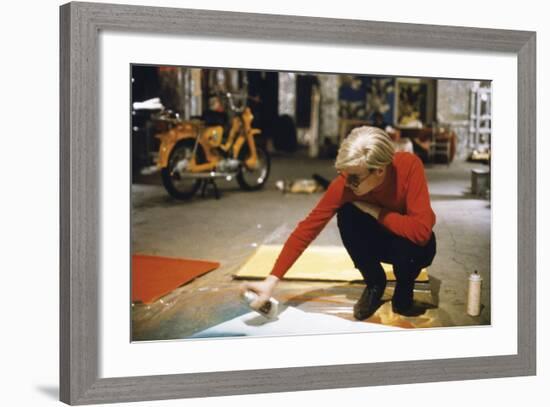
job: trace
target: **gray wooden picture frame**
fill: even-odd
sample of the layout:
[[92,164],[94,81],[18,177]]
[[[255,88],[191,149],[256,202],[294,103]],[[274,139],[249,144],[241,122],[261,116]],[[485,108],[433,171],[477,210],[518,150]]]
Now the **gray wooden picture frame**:
[[[87,3],[70,3],[60,7],[60,299],[60,399],[67,404],[86,404],[308,390],[532,375],[536,374],[536,134],[536,36],[534,32],[350,20],[198,10]],[[396,46],[401,47],[512,53],[517,55],[518,69],[518,342],[517,355],[380,363],[357,364],[116,378],[98,377],[99,325],[98,321],[99,275],[99,134],[99,87],[98,38],[101,30],[233,38],[245,38],[333,44]]]

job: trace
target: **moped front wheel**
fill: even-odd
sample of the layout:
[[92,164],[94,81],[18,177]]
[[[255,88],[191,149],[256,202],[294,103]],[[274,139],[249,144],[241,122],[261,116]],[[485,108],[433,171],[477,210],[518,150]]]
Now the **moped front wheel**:
[[250,168],[246,165],[246,161],[250,156],[250,148],[245,144],[239,153],[239,159],[241,162],[241,166],[239,172],[236,177],[240,187],[244,190],[259,190],[266,184],[270,171],[270,157],[267,151],[263,147],[256,145],[257,159],[257,163],[254,168]]
[[[163,184],[168,193],[174,198],[183,200],[191,198],[199,188],[201,184],[201,180],[190,177],[186,170],[187,165],[191,162],[193,156],[194,140],[185,140],[178,142],[170,154],[167,167],[163,168],[161,173]],[[204,162],[204,154],[199,144],[196,153],[196,163]]]

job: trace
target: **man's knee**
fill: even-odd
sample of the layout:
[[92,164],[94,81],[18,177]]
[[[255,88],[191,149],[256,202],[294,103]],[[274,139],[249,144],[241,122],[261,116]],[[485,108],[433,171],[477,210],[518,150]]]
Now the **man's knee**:
[[378,224],[377,220],[374,217],[358,208],[357,206],[350,202],[343,205],[337,211],[337,217],[339,224],[346,222],[352,223],[357,226],[361,224],[361,227],[368,227],[377,226]]
[[341,206],[337,211],[337,216],[340,217],[344,217],[353,216],[356,212],[358,209],[353,203],[349,202]]
[[357,208],[351,203],[346,203],[337,210],[337,223],[341,230],[345,226],[352,226],[358,214],[357,213],[358,208]]

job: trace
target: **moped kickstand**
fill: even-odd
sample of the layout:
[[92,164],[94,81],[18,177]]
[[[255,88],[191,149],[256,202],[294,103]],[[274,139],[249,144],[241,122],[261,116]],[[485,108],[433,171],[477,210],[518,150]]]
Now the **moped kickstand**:
[[218,188],[214,178],[208,178],[202,181],[201,197],[204,198],[206,193],[206,189],[210,183],[213,187],[215,197],[217,200],[220,199],[221,195]]

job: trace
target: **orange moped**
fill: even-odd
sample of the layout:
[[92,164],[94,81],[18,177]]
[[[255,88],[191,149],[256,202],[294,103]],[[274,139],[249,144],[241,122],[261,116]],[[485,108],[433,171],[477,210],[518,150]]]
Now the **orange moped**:
[[234,97],[230,92],[219,96],[227,108],[229,119],[227,128],[220,124],[213,123],[207,119],[182,120],[178,116],[166,111],[158,113],[155,120],[167,121],[170,125],[167,130],[156,135],[160,142],[157,166],[161,171],[163,184],[170,195],[178,199],[187,199],[193,196],[203,183],[219,178],[236,179],[240,187],[245,190],[258,190],[264,186],[268,178],[270,170],[270,157],[267,151],[256,142],[261,130],[252,127],[253,116],[251,110],[243,102],[241,108],[235,105]]

